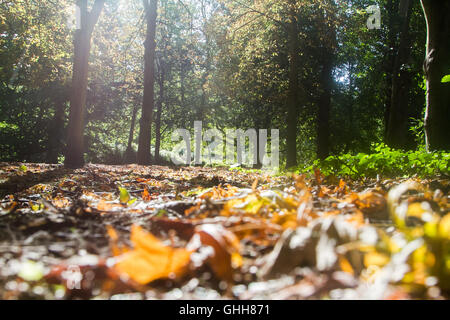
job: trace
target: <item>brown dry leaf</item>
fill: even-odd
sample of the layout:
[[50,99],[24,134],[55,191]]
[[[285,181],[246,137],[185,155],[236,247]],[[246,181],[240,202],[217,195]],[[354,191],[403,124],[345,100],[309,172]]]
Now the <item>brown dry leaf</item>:
[[365,214],[369,215],[370,217],[384,219],[388,219],[387,203],[385,198],[382,194],[375,192],[366,192],[358,194],[353,193],[345,200],[356,205],[355,206]]
[[254,192],[257,190],[257,186],[259,181],[259,179],[255,179],[253,183],[252,182],[252,187],[251,187]]
[[292,211],[285,210],[278,212],[274,212],[272,217],[271,222],[280,225],[283,229],[287,229],[290,228],[294,229],[300,225],[300,222],[298,218],[297,211]]
[[320,170],[321,169],[314,169],[314,173],[316,182],[318,185],[321,185],[324,179],[324,177]]
[[56,198],[52,199],[52,205],[57,208],[64,208],[69,206],[70,204],[70,200],[68,198],[62,197],[54,197]]
[[101,211],[110,211],[115,208],[117,207],[121,207],[120,205],[112,203],[109,203],[104,200],[100,200],[97,205],[97,209]]
[[190,261],[190,256],[192,252],[183,248],[174,248],[166,246],[158,239],[148,232],[147,232],[137,225],[133,225],[131,232],[131,240],[134,245],[134,250],[124,254],[117,263],[115,267],[119,272],[127,274],[133,280],[140,284],[146,284],[157,279],[178,277],[184,274]]
[[226,188],[224,188],[220,185],[212,188],[210,191],[206,192],[199,196],[200,199],[206,199],[208,198],[213,200],[217,200],[225,198],[234,196],[238,190],[239,189],[230,185],[226,185]]
[[226,229],[220,225],[212,224],[205,224],[197,227],[196,230],[196,235],[198,235],[203,246],[208,246],[212,247],[214,251],[214,255],[209,257],[208,262],[215,274],[221,279],[231,281],[232,279],[233,267],[237,268],[241,266],[242,262],[242,258],[239,252],[240,244],[239,240],[234,233]]
[[321,198],[326,196],[327,195],[331,192],[331,189],[330,189],[325,186],[320,186],[318,196],[319,197]]

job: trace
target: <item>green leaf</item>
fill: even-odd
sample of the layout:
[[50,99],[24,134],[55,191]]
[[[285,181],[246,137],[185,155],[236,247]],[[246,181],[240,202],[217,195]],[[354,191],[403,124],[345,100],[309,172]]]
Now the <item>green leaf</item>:
[[21,165],[19,168],[19,170],[23,172],[27,172],[28,168],[24,165]]
[[120,195],[120,201],[122,204],[126,204],[130,201],[131,197],[129,193],[125,188],[119,187]]
[[29,261],[24,262],[22,265],[18,274],[18,276],[27,281],[38,281],[43,278],[44,274],[44,268],[42,264],[31,261],[27,260]]
[[441,80],[441,83],[446,83],[450,82],[450,75],[448,75],[444,76]]
[[162,217],[166,215],[167,215],[167,211],[163,209],[162,209],[158,210],[158,211],[156,216],[158,217]]

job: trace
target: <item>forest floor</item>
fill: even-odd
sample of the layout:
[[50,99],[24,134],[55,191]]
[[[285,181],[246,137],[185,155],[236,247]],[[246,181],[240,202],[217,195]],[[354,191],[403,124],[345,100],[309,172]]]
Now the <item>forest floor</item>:
[[[446,179],[366,179],[347,181],[333,177],[325,177],[318,171],[311,177],[300,175],[273,175],[258,171],[221,168],[89,165],[77,170],[68,170],[59,165],[0,163],[0,299],[330,299],[447,299],[450,285],[448,245],[450,230],[450,181]],[[434,226],[440,230],[439,237],[430,236],[428,229]]]

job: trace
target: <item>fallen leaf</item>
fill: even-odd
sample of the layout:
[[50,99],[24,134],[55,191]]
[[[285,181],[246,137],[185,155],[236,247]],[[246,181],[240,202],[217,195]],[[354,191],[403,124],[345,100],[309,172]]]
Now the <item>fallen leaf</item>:
[[147,232],[137,225],[133,225],[131,232],[131,240],[134,246],[134,250],[126,253],[120,257],[115,267],[119,272],[127,274],[130,278],[140,284],[146,284],[157,279],[179,277],[185,272],[190,261],[190,256],[192,252],[183,248],[173,248],[165,245],[158,239],[148,232]]
[[233,268],[237,268],[241,266],[242,262],[242,258],[239,252],[240,245],[239,240],[232,232],[219,225],[213,224],[205,224],[197,227],[195,231],[195,234],[191,242],[191,247],[195,247],[192,243],[195,239],[196,235],[198,237],[202,246],[210,246],[214,251],[212,255],[206,260],[214,272],[220,279],[231,281],[233,272]]
[[130,202],[131,197],[129,193],[125,188],[119,187],[120,195],[120,197],[119,198],[121,203],[124,204],[128,203],[129,200]]

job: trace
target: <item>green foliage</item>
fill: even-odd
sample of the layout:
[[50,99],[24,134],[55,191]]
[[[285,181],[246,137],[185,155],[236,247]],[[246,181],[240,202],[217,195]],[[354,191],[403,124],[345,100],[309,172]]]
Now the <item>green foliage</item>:
[[450,75],[445,75],[447,76],[444,76],[441,80],[442,83],[449,83],[450,81]]
[[231,167],[230,166],[229,171],[234,171],[244,173],[262,173],[262,170],[258,169],[252,169],[244,168],[240,166],[238,167]]
[[410,118],[412,124],[411,125],[409,130],[411,131],[414,136],[415,141],[419,150],[425,150],[426,147],[425,142],[425,134],[424,121],[424,117],[418,119],[412,118]]
[[450,175],[450,170],[449,166],[450,160],[450,153],[442,152],[434,152],[430,153],[423,151],[404,151],[392,149],[383,144],[373,144],[373,153],[359,153],[355,155],[349,154],[343,154],[336,156],[331,156],[323,160],[315,160],[312,165],[300,171],[305,172],[312,172],[315,168],[319,168],[323,174],[327,175],[346,176],[354,178],[365,177],[375,177],[378,175],[388,177],[392,177],[412,175],[416,175],[424,177],[435,175]]

